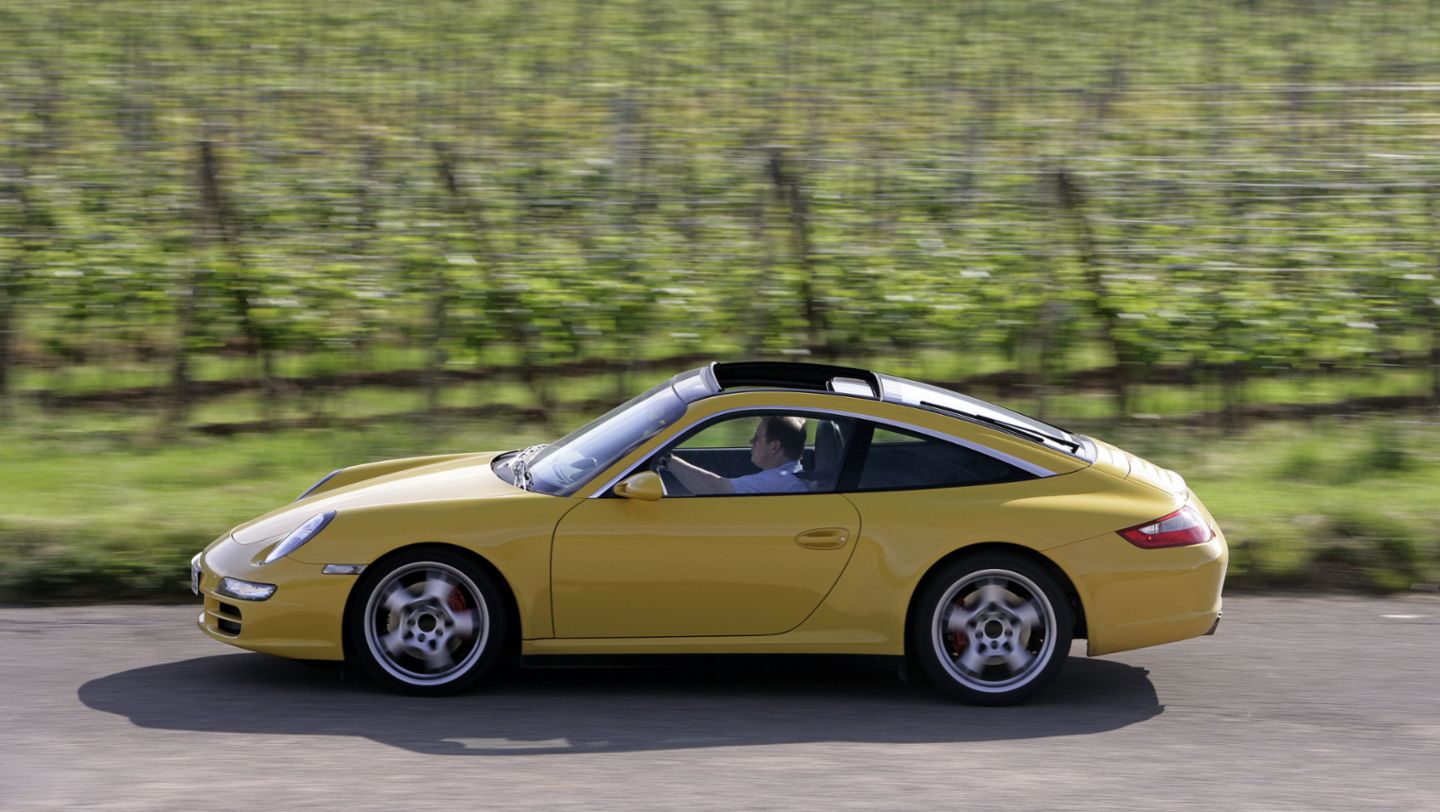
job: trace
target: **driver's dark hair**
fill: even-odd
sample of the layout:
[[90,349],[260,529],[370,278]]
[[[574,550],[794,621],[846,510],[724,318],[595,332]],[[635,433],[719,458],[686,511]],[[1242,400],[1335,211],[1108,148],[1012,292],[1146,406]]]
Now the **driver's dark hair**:
[[761,423],[766,441],[779,441],[782,452],[788,459],[798,460],[803,453],[806,439],[806,427],[804,419],[796,416],[771,415],[762,418]]

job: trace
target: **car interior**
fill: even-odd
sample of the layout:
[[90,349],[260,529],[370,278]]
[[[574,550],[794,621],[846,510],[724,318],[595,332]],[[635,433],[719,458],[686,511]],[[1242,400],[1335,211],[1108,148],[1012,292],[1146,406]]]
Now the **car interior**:
[[[749,446],[730,445],[715,446],[710,443],[727,434],[738,437],[737,430],[749,433],[753,429],[757,416],[753,415],[712,425],[663,452],[724,477],[735,478],[756,473],[760,470],[752,463]],[[822,419],[806,417],[807,442],[801,457],[801,479],[807,480],[810,492],[825,492],[834,490],[845,458],[845,452],[857,421],[842,418]],[[686,495],[686,489],[667,471],[662,475],[668,495]],[[739,442],[733,436],[729,442]]]
[[[808,482],[810,492],[830,492],[837,489],[848,449],[858,439],[864,446],[865,460],[854,475],[859,477],[844,490],[895,490],[1002,483],[1030,479],[1031,475],[994,457],[957,445],[844,418],[823,419],[806,416],[807,442],[801,458],[802,470],[799,476]],[[749,447],[736,445],[740,433],[752,431],[755,415],[709,425],[656,456],[671,455],[729,479],[759,472],[751,460]],[[669,472],[661,472],[667,495],[680,496],[689,495],[683,485]]]

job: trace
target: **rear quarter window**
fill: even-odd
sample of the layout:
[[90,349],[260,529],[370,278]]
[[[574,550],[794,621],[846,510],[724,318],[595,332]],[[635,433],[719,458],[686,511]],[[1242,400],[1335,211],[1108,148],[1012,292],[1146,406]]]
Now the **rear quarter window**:
[[1034,475],[978,451],[953,443],[888,427],[876,426],[861,466],[856,489],[861,491],[939,488],[991,484],[1033,479]]

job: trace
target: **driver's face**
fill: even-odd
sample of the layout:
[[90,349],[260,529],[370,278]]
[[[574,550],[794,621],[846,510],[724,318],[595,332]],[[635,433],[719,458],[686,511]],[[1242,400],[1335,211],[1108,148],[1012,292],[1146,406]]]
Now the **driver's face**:
[[783,461],[780,457],[779,443],[768,439],[765,435],[764,422],[760,421],[757,425],[750,442],[751,446],[750,456],[752,464],[764,471]]

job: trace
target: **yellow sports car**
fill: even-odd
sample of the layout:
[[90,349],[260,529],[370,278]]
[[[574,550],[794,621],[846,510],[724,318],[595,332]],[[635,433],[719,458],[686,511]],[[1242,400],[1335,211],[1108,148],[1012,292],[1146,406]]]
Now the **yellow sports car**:
[[1094,656],[1213,633],[1219,622],[1228,552],[1220,528],[1180,476],[1110,445],[951,391],[861,369],[793,363],[717,363],[676,376],[554,443],[515,451],[454,454],[371,463],[335,471],[288,505],[225,533],[192,561],[192,589],[205,600],[198,626],[216,640],[252,650],[303,659],[348,660],[388,688],[415,694],[448,694],[476,684],[502,656],[652,653],[831,653],[908,656],[934,682],[966,703],[1009,704],[1031,696],[1055,676],[1078,638]]

